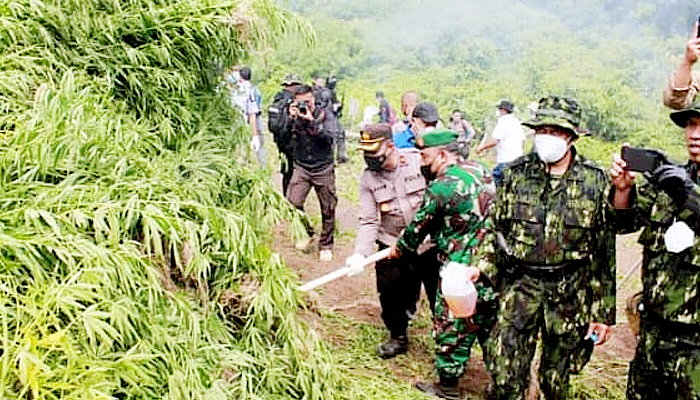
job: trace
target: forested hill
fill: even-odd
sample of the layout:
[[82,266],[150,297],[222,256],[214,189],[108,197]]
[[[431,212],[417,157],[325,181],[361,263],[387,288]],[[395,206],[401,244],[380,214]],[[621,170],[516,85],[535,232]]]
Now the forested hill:
[[[683,55],[684,45],[698,14],[698,5],[691,2],[651,0],[647,1],[552,1],[536,0],[515,2],[502,0],[483,2],[408,0],[371,1],[367,0],[294,0],[284,4],[312,22],[316,32],[315,45],[309,48],[301,38],[289,36],[275,52],[265,53],[257,67],[265,71],[266,81],[261,84],[271,94],[286,71],[294,71],[307,77],[315,73],[336,73],[340,78],[341,91],[348,98],[357,98],[362,106],[373,104],[374,90],[383,90],[394,104],[404,89],[417,89],[427,99],[437,103],[443,116],[453,108],[463,108],[478,127],[488,130],[493,121],[493,104],[503,96],[513,99],[523,114],[526,105],[551,92],[578,97],[587,112],[587,122],[596,137],[615,142],[622,140],[670,149],[670,153],[684,156],[680,139],[658,133],[674,130],[660,101],[661,88]],[[598,158],[608,160],[607,153]]]

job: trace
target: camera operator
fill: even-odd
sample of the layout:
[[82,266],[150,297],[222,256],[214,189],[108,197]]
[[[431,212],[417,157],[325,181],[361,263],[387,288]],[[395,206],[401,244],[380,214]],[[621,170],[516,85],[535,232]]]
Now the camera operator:
[[[291,120],[291,131],[293,146],[294,169],[286,194],[287,199],[296,207],[303,211],[304,204],[311,188],[313,187],[319,200],[322,217],[322,228],[319,240],[320,259],[324,261],[332,261],[333,234],[335,218],[336,197],[333,153],[334,133],[327,128],[325,110],[315,108],[315,100],[313,89],[307,85],[301,85],[294,91],[294,99],[289,107],[289,116]],[[297,243],[297,249],[310,250],[311,243],[315,240],[313,229],[309,221],[305,220],[307,231],[310,239]]]
[[672,398],[696,399],[700,397],[700,305],[698,297],[698,286],[700,282],[700,242],[695,238],[700,232],[700,210],[698,170],[700,163],[700,104],[694,104],[687,108],[670,114],[672,121],[684,129],[689,161],[685,166],[672,164],[666,160],[652,171],[645,173],[648,181],[637,185],[635,181],[636,173],[627,169],[628,163],[616,156],[610,171],[614,187],[613,199],[622,233],[643,229],[638,241],[644,246],[642,270],[643,296],[639,309],[641,318],[639,338],[634,359],[630,362],[627,393],[627,400],[646,400]]
[[692,104],[700,86],[700,76],[692,73],[692,69],[700,56],[700,37],[698,37],[698,22],[696,22],[690,39],[686,43],[685,54],[683,59],[664,89],[663,96],[663,101],[665,105],[673,109],[682,109],[688,107]]

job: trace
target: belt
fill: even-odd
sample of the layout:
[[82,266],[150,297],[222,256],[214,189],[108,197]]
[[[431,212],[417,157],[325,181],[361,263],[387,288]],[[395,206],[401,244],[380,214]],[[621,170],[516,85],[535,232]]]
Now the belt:
[[589,261],[588,259],[578,260],[555,264],[530,264],[520,263],[518,266],[522,271],[525,274],[531,277],[540,278],[551,278],[562,277],[578,271],[581,267]]

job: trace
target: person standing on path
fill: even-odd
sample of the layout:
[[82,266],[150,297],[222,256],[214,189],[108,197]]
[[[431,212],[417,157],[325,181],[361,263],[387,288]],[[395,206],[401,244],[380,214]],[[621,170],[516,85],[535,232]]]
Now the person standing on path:
[[437,289],[434,314],[434,328],[437,347],[435,365],[439,378],[437,382],[417,382],[416,386],[419,390],[447,399],[460,399],[458,380],[464,373],[473,343],[478,339],[486,352],[486,341],[497,310],[496,295],[487,272],[481,273],[476,267],[480,245],[492,227],[489,218],[489,214],[494,188],[485,172],[478,163],[464,160],[459,154],[460,149],[456,133],[449,130],[432,130],[418,139],[417,144],[421,149],[422,171],[429,183],[421,206],[392,249],[390,258],[411,257],[429,234],[442,254],[441,272],[450,267],[464,271],[468,279],[474,281],[478,294],[475,315],[458,319],[449,308],[441,289]]
[[[360,176],[359,185],[360,208],[354,254],[346,260],[346,264],[354,268],[352,274],[361,273],[365,258],[375,252],[375,245],[380,250],[393,246],[401,232],[412,218],[420,206],[426,183],[421,173],[421,156],[417,149],[397,149],[393,142],[391,127],[388,123],[366,125],[361,132],[358,148],[363,151],[367,167]],[[422,283],[425,287],[426,294],[433,309],[437,284],[439,263],[437,257],[437,249],[434,247],[416,256],[381,260],[376,263],[376,281],[384,322],[390,334],[389,340],[377,347],[377,354],[382,358],[390,358],[406,352],[408,344],[407,331],[410,316],[416,309],[416,303],[419,297]]]
[[[335,211],[337,203],[337,198],[335,186],[335,173],[333,155],[333,133],[327,130],[325,124],[325,112],[315,108],[315,98],[311,86],[301,85],[295,90],[294,99],[289,108],[293,149],[294,170],[287,190],[286,197],[294,206],[303,211],[306,199],[313,186],[319,201],[322,217],[322,228],[319,240],[319,258],[323,261],[329,261],[333,259],[332,251],[334,239]],[[309,238],[297,244],[297,248],[308,251],[315,240],[314,231],[306,217],[304,220]]]
[[498,121],[492,133],[492,138],[478,146],[475,150],[477,154],[481,153],[490,148],[496,147],[496,165],[493,171],[493,175],[496,186],[499,186],[503,178],[503,170],[507,164],[515,160],[523,155],[524,151],[525,134],[520,121],[513,113],[514,109],[513,103],[508,100],[501,100],[497,105]]
[[640,306],[640,333],[634,358],[630,364],[627,389],[627,400],[700,399],[700,300],[698,296],[700,281],[700,246],[697,237],[700,232],[700,125],[700,104],[696,103],[685,109],[671,113],[670,118],[684,130],[689,160],[685,165],[675,165],[666,160],[659,167],[647,174],[647,181],[639,184],[635,182],[636,174],[626,169],[627,165],[620,157],[616,157],[610,171],[614,187],[614,201],[624,232],[631,232],[642,229],[638,241],[643,246],[642,281],[642,302]]
[[563,400],[569,398],[569,376],[587,362],[594,345],[602,345],[608,337],[609,327],[615,323],[615,225],[613,207],[609,200],[610,180],[605,171],[581,156],[572,145],[585,131],[580,128],[581,110],[576,100],[557,96],[541,98],[534,119],[523,124],[535,129],[535,148],[533,152],[509,164],[503,171],[503,183],[498,187],[494,218],[496,236],[494,265],[484,269],[496,271],[499,289],[499,311],[490,342],[488,367],[493,379],[491,398],[497,400],[524,399],[539,334],[542,338],[542,353],[539,370],[540,390],[546,400]]

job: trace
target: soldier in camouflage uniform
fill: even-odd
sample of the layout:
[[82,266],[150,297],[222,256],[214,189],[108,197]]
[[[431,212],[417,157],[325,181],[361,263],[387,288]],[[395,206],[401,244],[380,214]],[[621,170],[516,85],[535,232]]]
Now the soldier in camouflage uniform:
[[611,220],[613,211],[612,204],[607,200],[610,184],[606,172],[578,154],[572,143],[585,131],[579,128],[581,111],[576,100],[552,96],[540,100],[534,119],[523,123],[535,130],[535,151],[512,162],[504,171],[504,182],[498,189],[494,217],[497,238],[495,271],[499,281],[499,314],[490,340],[489,367],[494,383],[492,396],[496,399],[523,399],[527,390],[530,367],[535,353],[538,332],[542,335],[543,354],[540,363],[539,377],[541,390],[547,400],[568,398],[570,372],[582,367],[590,355],[581,358],[581,352],[606,341],[609,326],[615,323],[615,234]]
[[418,142],[422,158],[422,172],[430,182],[425,192],[422,205],[397,242],[390,257],[397,257],[415,252],[426,236],[430,235],[445,257],[441,268],[452,262],[468,266],[469,279],[475,282],[478,294],[476,314],[469,318],[455,318],[451,316],[439,287],[436,296],[434,315],[434,327],[437,345],[435,365],[440,379],[437,383],[417,382],[416,387],[425,392],[449,399],[459,399],[458,379],[464,373],[472,344],[478,338],[483,348],[491,325],[495,319],[496,306],[495,292],[486,275],[480,275],[476,267],[470,266],[476,263],[476,251],[491,226],[488,213],[494,192],[493,183],[487,183],[485,171],[478,163],[465,161],[458,155],[460,150],[457,133],[447,130],[437,130],[426,133]]
[[673,121],[684,129],[687,148],[690,158],[684,167],[667,162],[646,176],[648,181],[638,185],[634,184],[635,173],[625,170],[626,163],[616,156],[611,172],[615,189],[614,204],[619,210],[619,220],[626,223],[622,228],[628,231],[643,229],[638,242],[644,246],[642,270],[643,295],[640,307],[641,314],[640,333],[635,356],[630,365],[627,398],[631,400],[674,399],[700,399],[700,296],[697,291],[700,286],[700,242],[695,238],[700,231],[700,190],[698,173],[700,164],[700,104],[670,114]]

